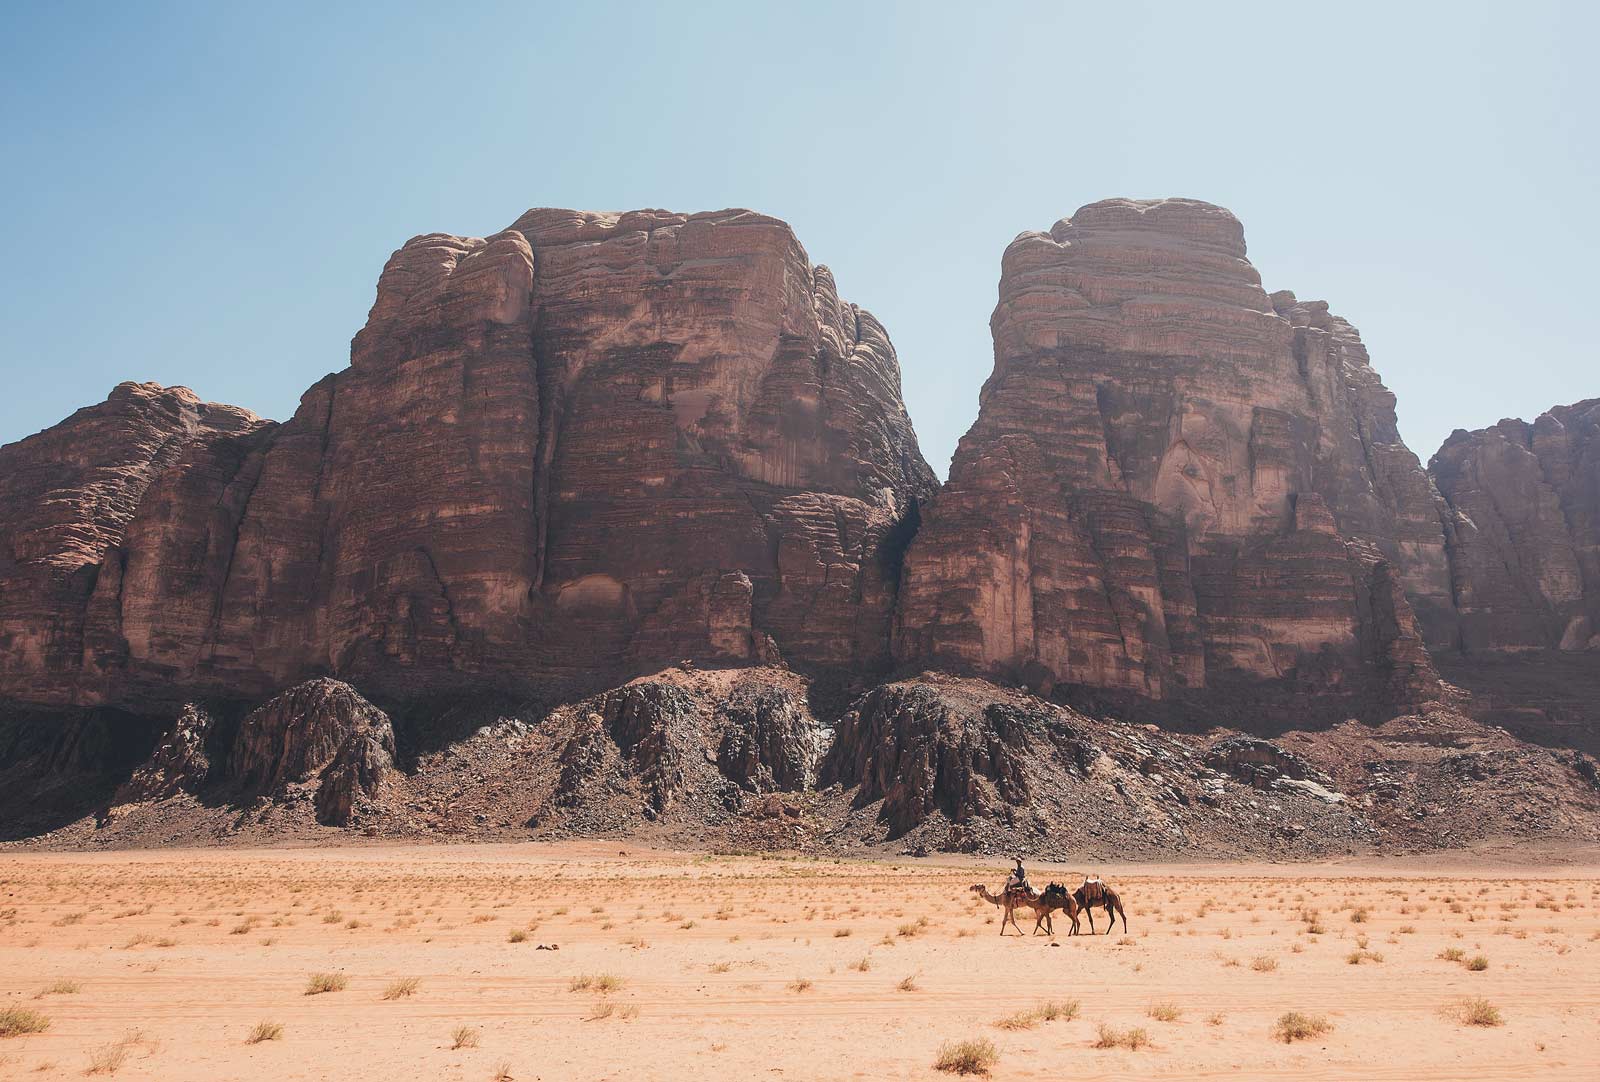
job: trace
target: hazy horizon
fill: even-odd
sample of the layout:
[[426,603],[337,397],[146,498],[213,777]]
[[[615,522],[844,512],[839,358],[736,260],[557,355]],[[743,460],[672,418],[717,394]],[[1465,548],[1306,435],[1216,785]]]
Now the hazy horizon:
[[50,426],[127,379],[181,385],[282,421],[314,380],[345,366],[385,258],[410,236],[437,231],[484,236],[534,206],[695,211],[742,205],[788,220],[814,261],[833,268],[842,295],[881,318],[900,353],[907,404],[927,459],[942,477],[993,363],[987,324],[1005,244],[1101,198],[1187,196],[1225,205],[1239,217],[1265,288],[1323,300],[1358,327],[1398,406],[1402,434],[1424,463],[1448,433],[1600,395],[1593,348],[1582,331],[1600,228],[1591,109],[1600,86],[1585,52],[1600,22],[1589,7],[1537,3],[1508,16],[1487,5],[1343,8],[1336,17],[1258,6],[1084,8],[1027,4],[981,15],[955,5],[813,5],[802,12],[749,11],[740,6],[535,8],[492,4],[446,17],[429,8],[210,10],[38,7],[0,12],[6,191],[19,251],[2,271],[0,366],[13,392],[0,401],[0,444]]

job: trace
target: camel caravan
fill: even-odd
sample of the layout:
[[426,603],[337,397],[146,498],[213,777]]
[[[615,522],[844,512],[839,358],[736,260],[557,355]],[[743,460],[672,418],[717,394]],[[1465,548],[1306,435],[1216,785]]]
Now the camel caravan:
[[1070,936],[1080,933],[1080,913],[1088,917],[1091,934],[1098,934],[1092,912],[1097,906],[1105,910],[1107,922],[1106,935],[1111,934],[1118,916],[1122,918],[1123,930],[1127,933],[1127,920],[1119,895],[1098,877],[1087,877],[1077,889],[1069,892],[1065,886],[1051,881],[1042,892],[1030,887],[1020,858],[1016,858],[1016,865],[999,894],[991,893],[983,884],[974,884],[970,889],[986,901],[1001,908],[1004,913],[999,933],[1004,936],[1008,922],[1022,936],[1016,917],[1017,910],[1030,910],[1035,916],[1034,935],[1042,930],[1048,935],[1054,936],[1052,913],[1058,910],[1064,911],[1071,922]]

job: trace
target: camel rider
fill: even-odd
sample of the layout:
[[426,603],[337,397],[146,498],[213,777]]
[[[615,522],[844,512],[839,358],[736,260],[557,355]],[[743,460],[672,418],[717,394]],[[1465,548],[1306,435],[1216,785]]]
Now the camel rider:
[[1027,891],[1029,886],[1024,868],[1020,856],[1014,857],[1015,867],[1008,878],[1005,887],[1006,891],[1017,890]]

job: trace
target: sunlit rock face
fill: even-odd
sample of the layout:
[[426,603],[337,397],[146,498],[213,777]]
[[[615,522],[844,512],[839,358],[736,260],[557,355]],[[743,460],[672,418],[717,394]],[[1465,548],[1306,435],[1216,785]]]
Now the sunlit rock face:
[[1552,408],[1532,423],[1509,419],[1475,432],[1455,431],[1430,462],[1430,472],[1450,511],[1448,518],[1452,575],[1459,613],[1457,646],[1464,653],[1552,650],[1570,653],[1600,652],[1600,399]]
[[1440,513],[1425,473],[1397,436],[1393,397],[1381,384],[1354,329],[1321,304],[1265,292],[1246,255],[1241,225],[1224,209],[1191,200],[1116,200],[1090,204],[1044,233],[1022,233],[1005,252],[992,328],[996,357],[976,421],[955,454],[951,474],[908,554],[895,638],[900,659],[1014,676],[1048,691],[1165,704],[1167,713],[1250,712],[1254,703],[1322,710],[1380,709],[1437,695],[1438,683],[1416,627],[1416,607],[1450,606]]
[[1429,644],[1445,678],[1471,692],[1477,715],[1544,743],[1600,751],[1600,399],[1548,410],[1531,423],[1508,419],[1482,431],[1455,431],[1430,461],[1430,474],[1447,506],[1446,525],[1451,581],[1458,610],[1455,619],[1430,629]]
[[317,674],[334,674],[393,694],[604,675],[668,659],[784,660],[803,667],[884,666],[904,525],[936,489],[901,401],[899,366],[886,332],[868,313],[840,300],[828,269],[814,266],[786,224],[751,212],[606,214],[537,209],[492,238],[423,235],[405,244],[385,266],[366,327],[353,340],[350,367],[312,386],[292,419],[277,425],[174,388],[124,384],[105,402],[0,453],[0,698],[47,702],[124,700],[205,690],[256,697]]

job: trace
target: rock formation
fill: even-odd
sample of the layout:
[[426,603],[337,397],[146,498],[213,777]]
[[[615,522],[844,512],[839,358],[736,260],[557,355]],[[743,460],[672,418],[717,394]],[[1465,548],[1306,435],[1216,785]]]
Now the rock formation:
[[839,722],[829,759],[824,766],[824,780],[854,789],[857,804],[881,803],[878,817],[899,835],[937,814],[958,825],[980,816],[1010,821],[1014,808],[1031,804],[1034,796],[1028,762],[1038,760],[1079,776],[1098,753],[1073,727],[1069,713],[1035,702],[1009,702],[957,685],[903,682],[883,685],[866,694]]
[[213,766],[209,746],[216,730],[215,721],[203,706],[191,703],[184,706],[147,760],[133,771],[127,782],[120,786],[113,800],[115,805],[164,800],[182,791],[198,792],[211,780]]
[[345,683],[320,677],[289,689],[246,716],[239,725],[228,762],[228,781],[250,793],[281,794],[291,786],[314,786],[318,821],[328,824],[346,825],[363,802],[374,795],[393,765],[395,742],[390,719]]
[[391,257],[347,368],[318,382],[283,424],[152,384],[120,384],[106,401],[0,451],[0,841],[81,828],[143,844],[195,835],[264,838],[324,823],[390,834],[561,835],[635,830],[733,845],[1070,850],[1092,837],[1119,851],[1326,854],[1382,843],[1433,845],[1530,832],[1593,840],[1600,820],[1593,758],[1536,748],[1454,710],[1465,686],[1482,714],[1541,740],[1594,750],[1600,733],[1600,400],[1450,438],[1425,472],[1397,434],[1394,406],[1354,329],[1322,303],[1264,291],[1232,214],[1203,202],[1098,202],[1006,249],[993,319],[994,368],[942,491],[918,452],[887,333],[869,314],[845,302],[783,223],[754,213],[533,211],[492,237],[418,236]]
[[1046,233],[1023,233],[1006,250],[994,316],[995,366],[982,392],[978,419],[959,445],[949,477],[908,554],[895,636],[902,660],[996,674],[1095,701],[1164,704],[1167,716],[1251,716],[1309,710],[1340,717],[1438,697],[1438,682],[1416,628],[1413,605],[1449,605],[1443,543],[1426,475],[1397,435],[1392,396],[1373,373],[1355,330],[1321,304],[1263,290],[1246,256],[1242,228],[1227,210],[1190,200],[1117,200],[1090,204]]
[[155,385],[120,385],[108,400],[0,453],[0,697],[39,703],[177,701],[196,693],[257,698],[319,673],[361,680],[363,688],[403,695],[562,678],[590,681],[685,657],[869,670],[887,663],[901,524],[935,488],[900,399],[898,363],[885,331],[869,314],[839,299],[827,268],[813,267],[786,224],[751,212],[600,214],[537,209],[490,239],[429,235],[410,240],[386,265],[366,327],[353,340],[350,367],[311,387],[294,417],[280,426]]
[[1429,472],[1446,507],[1444,520],[1455,609],[1425,625],[1435,658],[1447,678],[1472,692],[1477,713],[1542,741],[1600,751],[1600,399],[1551,409],[1531,424],[1511,419],[1477,432],[1455,431],[1430,462]]
[[[0,697],[33,702],[92,702],[100,698],[98,675],[126,638],[159,658],[188,626],[212,618],[190,605],[164,609],[141,603],[141,583],[193,577],[223,554],[213,551],[211,529],[237,510],[237,500],[227,501],[215,475],[221,458],[231,457],[272,428],[242,409],[203,403],[187,389],[124,382],[100,405],[86,407],[52,428],[0,450]],[[124,540],[159,506],[168,517],[187,515],[200,530],[172,544],[140,549],[131,571],[125,558]],[[124,580],[130,578],[127,614],[122,611]],[[114,618],[117,635],[104,635],[105,624]]]
[[1429,473],[1448,507],[1450,567],[1456,609],[1455,642],[1441,636],[1440,647],[1455,647],[1465,652],[1556,650],[1572,653],[1600,651],[1600,403],[1599,399],[1551,409],[1531,424],[1513,419],[1476,432],[1455,431],[1430,462]]

